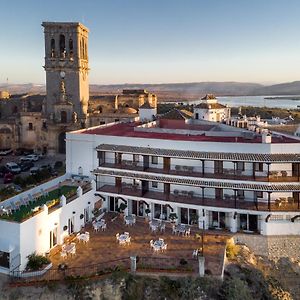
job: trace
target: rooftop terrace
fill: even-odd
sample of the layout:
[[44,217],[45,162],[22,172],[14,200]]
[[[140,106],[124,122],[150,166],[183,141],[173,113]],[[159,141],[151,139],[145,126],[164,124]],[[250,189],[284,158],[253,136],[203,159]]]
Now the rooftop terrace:
[[[205,131],[211,131],[212,127],[207,125],[205,126],[198,126],[186,124],[184,121],[180,122],[176,121],[177,122],[170,122],[164,123],[159,127],[154,128],[161,128],[161,132],[152,132],[146,128],[142,131],[136,130],[141,124],[140,122],[124,123],[119,123],[111,125],[100,126],[80,131],[77,133],[84,134],[127,137],[151,139],[176,140],[180,141],[213,142],[243,143],[262,143],[262,136],[257,135],[251,139],[240,136],[225,136],[227,132],[223,131],[221,136],[209,136],[205,135]],[[291,137],[281,136],[274,136],[272,138],[272,143],[277,143],[281,144],[286,143],[300,143],[299,141]],[[196,130],[200,130],[204,131],[203,134],[196,135],[190,134],[179,134],[175,132],[180,129],[185,130],[190,130],[192,132]],[[174,129],[172,133],[163,131],[163,129]]]

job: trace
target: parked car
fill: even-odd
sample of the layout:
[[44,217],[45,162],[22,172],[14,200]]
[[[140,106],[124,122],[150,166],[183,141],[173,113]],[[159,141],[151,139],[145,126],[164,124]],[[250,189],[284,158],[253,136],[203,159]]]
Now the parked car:
[[39,170],[41,171],[46,170],[48,170],[51,175],[53,176],[57,176],[58,174],[56,170],[52,168],[53,167],[49,164],[45,165],[40,166]]
[[33,154],[33,150],[24,148],[19,148],[14,151],[14,155],[19,156],[23,155],[25,156],[31,154]]
[[14,174],[19,174],[21,172],[21,168],[20,167],[17,163],[13,162],[8,162],[7,164],[6,162],[6,166],[9,171]]
[[39,160],[39,156],[35,154],[31,154],[20,158],[20,162],[29,161],[37,161]]
[[2,165],[1,167],[0,165],[0,177],[4,177],[5,174],[10,172],[6,166]]
[[12,183],[14,178],[14,175],[10,172],[9,172],[5,174],[3,178],[3,183],[5,184]]
[[34,168],[34,163],[31,161],[24,161],[19,164],[19,165],[21,169],[22,172],[30,170],[33,166]]
[[10,154],[14,151],[11,149],[2,149],[4,150],[0,150],[0,154],[1,156],[5,156]]
[[39,168],[37,167],[32,167],[30,170],[30,175],[34,175],[38,174],[39,170]]

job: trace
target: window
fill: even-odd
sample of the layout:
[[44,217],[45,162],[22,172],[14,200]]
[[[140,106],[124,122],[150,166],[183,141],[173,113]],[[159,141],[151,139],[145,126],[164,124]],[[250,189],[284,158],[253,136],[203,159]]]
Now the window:
[[240,198],[244,198],[244,190],[237,190],[237,197]]
[[135,162],[139,162],[139,155],[138,154],[134,154],[133,157],[133,161]]
[[153,188],[158,188],[158,182],[154,182],[154,180],[151,185],[152,185]]
[[261,191],[257,191],[255,192],[256,194],[256,198],[263,198],[263,192]]
[[158,157],[156,156],[152,156],[151,159],[152,164],[158,164]]
[[30,123],[28,125],[28,130],[33,130],[33,125],[34,124]]
[[245,163],[243,162],[237,162],[237,170],[240,171],[244,171],[245,169]]
[[257,171],[262,172],[263,170],[263,163],[259,162],[261,163],[255,163],[255,171]]
[[66,51],[65,47],[66,49],[65,44],[65,36],[61,34],[59,38],[59,43],[60,53],[61,57],[65,57],[65,49]]

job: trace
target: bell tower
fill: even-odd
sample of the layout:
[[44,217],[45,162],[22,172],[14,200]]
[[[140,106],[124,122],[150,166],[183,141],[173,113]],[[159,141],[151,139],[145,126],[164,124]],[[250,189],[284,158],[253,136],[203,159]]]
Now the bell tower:
[[45,41],[45,63],[44,68],[46,72],[46,114],[49,116],[55,114],[55,104],[62,102],[61,88],[63,83],[65,96],[73,107],[73,111],[83,123],[86,121],[89,96],[89,85],[88,74],[89,70],[88,63],[88,29],[80,23],[76,22],[43,22]]

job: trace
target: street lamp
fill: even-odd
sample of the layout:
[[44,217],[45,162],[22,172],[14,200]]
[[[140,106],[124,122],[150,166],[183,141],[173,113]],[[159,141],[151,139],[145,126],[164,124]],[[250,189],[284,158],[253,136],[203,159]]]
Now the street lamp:
[[201,243],[201,255],[203,258],[204,254],[204,236],[205,224],[205,220],[203,220],[202,230]]

